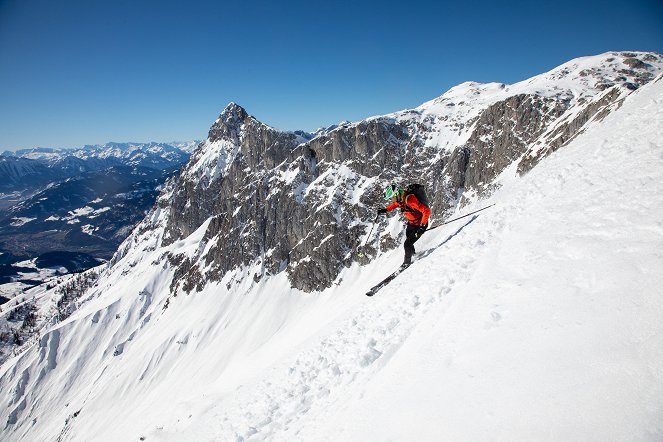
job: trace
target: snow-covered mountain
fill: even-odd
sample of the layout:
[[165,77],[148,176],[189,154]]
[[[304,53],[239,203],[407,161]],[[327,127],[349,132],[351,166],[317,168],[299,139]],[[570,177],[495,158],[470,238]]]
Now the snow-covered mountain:
[[[0,186],[0,209],[7,205],[11,205],[12,199],[18,200],[23,192],[32,190],[56,180],[61,179],[61,175],[57,171],[50,168],[42,162],[34,159],[4,155],[0,155],[0,176],[2,179]],[[3,204],[3,200],[10,200]]]
[[15,152],[9,151],[0,154],[0,210],[26,199],[50,184],[87,173],[95,172],[118,166],[139,167],[162,170],[178,167],[187,162],[191,151],[198,141],[173,143],[108,143],[104,145],[90,145],[79,148],[45,148],[23,149]]
[[[161,170],[178,166],[188,161],[189,153],[199,142],[194,141],[168,144],[164,143],[108,143],[104,145],[87,145],[81,148],[45,148],[23,149],[12,152],[8,151],[0,155],[0,174],[3,178],[2,188],[14,185],[22,190],[31,184],[26,177],[43,184],[51,181],[55,178],[66,178],[78,175],[85,172],[93,172],[115,166],[128,166],[143,167]],[[51,176],[38,177],[43,170],[27,167],[31,165],[38,165],[49,170]]]
[[120,160],[126,165],[133,164],[147,167],[151,164],[159,164],[166,162],[168,167],[181,162],[185,156],[182,152],[191,152],[201,141],[185,142],[159,143],[154,142],[146,143],[122,143],[112,142],[101,145],[86,145],[80,148],[45,148],[21,149],[14,152],[5,152],[2,156],[25,158],[44,161],[51,165],[62,162],[68,157],[78,158],[82,160],[113,158]]
[[[203,281],[220,280],[231,271],[257,266],[251,275],[256,279],[286,271],[293,286],[308,291],[330,288],[341,272],[358,258],[351,253],[363,242],[385,181],[424,182],[432,196],[434,217],[441,218],[456,208],[491,193],[493,180],[506,168],[516,162],[519,173],[527,172],[542,158],[577,136],[589,122],[602,119],[619,105],[635,89],[653,79],[661,71],[661,56],[647,53],[611,53],[571,61],[550,72],[513,85],[464,83],[419,108],[342,125],[305,143],[296,135],[277,131],[255,120],[236,104],[229,105],[210,130],[208,139],[199,147],[177,181],[161,196],[159,216],[146,222],[144,229],[165,225],[164,244],[184,239],[208,221],[206,238],[210,238],[205,254],[179,267],[178,284],[200,288]],[[369,245],[370,250],[392,248],[398,243],[396,230],[381,243]]]
[[[574,60],[552,71],[514,85],[464,83],[418,108],[343,125],[312,138],[267,127],[234,103],[224,110],[179,176],[168,182],[149,215],[140,223],[96,281],[72,306],[76,311],[60,322],[27,326],[43,328],[38,338],[0,368],[0,419],[7,422],[1,433],[6,440],[623,440],[659,440],[663,435],[663,349],[660,296],[663,236],[659,220],[663,210],[663,144],[660,139],[663,117],[663,60],[658,53],[610,53]],[[418,243],[418,260],[373,299],[364,296],[365,291],[399,265],[403,227],[396,216],[382,219],[368,238],[383,186],[393,180],[425,182],[431,196],[434,226],[453,213],[462,214],[495,202],[495,208],[427,233]],[[30,311],[46,318],[64,296],[55,288],[36,287]],[[363,255],[355,252],[368,239]]]
[[10,298],[21,294],[21,289],[39,282],[35,275],[54,273],[52,268],[37,268],[30,271],[18,271],[26,267],[24,262],[38,263],[51,260],[38,259],[41,255],[60,256],[64,260],[54,268],[73,268],[69,264],[71,252],[78,255],[77,261],[83,263],[97,262],[94,258],[110,259],[119,245],[153,205],[162,184],[188,161],[192,147],[197,142],[171,143],[110,143],[99,146],[87,146],[77,149],[42,148],[7,152],[0,156],[0,250],[4,259],[0,271],[0,283],[22,281],[22,284],[0,285],[0,294]]

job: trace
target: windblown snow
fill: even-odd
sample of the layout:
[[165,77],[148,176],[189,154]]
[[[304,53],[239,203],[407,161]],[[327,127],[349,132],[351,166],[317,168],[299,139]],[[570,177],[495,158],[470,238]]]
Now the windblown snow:
[[156,247],[160,230],[136,238],[131,251],[88,293],[80,309],[42,337],[37,346],[5,364],[0,371],[0,419],[4,421],[3,440],[289,441],[560,440],[593,441],[618,440],[660,441],[663,437],[663,189],[663,80],[662,76],[628,96],[622,106],[543,161],[524,177],[516,177],[515,165],[500,176],[501,187],[489,198],[464,208],[461,215],[494,203],[491,209],[426,233],[418,243],[415,263],[371,299],[364,292],[394,270],[402,261],[402,248],[377,256],[368,266],[345,269],[331,289],[311,294],[291,289],[284,273],[254,283],[250,277],[227,290],[226,279],[197,293],[169,298],[170,268],[152,265],[165,251],[199,255],[206,224],[186,239],[164,248]]

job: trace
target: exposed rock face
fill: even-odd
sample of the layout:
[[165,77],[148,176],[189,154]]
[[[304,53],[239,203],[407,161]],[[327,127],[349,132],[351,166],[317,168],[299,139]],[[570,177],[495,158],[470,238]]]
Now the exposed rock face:
[[[546,74],[515,85],[465,83],[453,89],[440,98],[412,110],[340,126],[309,139],[298,134],[278,131],[261,123],[236,104],[229,105],[210,129],[208,140],[200,145],[186,168],[160,198],[159,207],[168,212],[163,245],[185,238],[207,222],[203,244],[195,258],[170,256],[168,264],[177,268],[171,291],[200,289],[209,280],[232,282],[248,276],[257,281],[266,276],[286,271],[293,286],[308,292],[331,286],[344,266],[367,259],[354,253],[365,239],[375,215],[375,209],[383,204],[382,188],[391,181],[424,183],[429,191],[435,221],[460,204],[490,192],[500,174],[513,164],[521,174],[528,171],[547,155],[571,141],[594,119],[600,119],[616,107],[632,90],[653,79],[661,70],[663,62],[659,54],[637,53],[614,53],[587,59],[574,60]],[[368,255],[400,245],[400,239],[387,235],[369,242],[366,251]],[[385,218],[377,230],[384,231]]]
[[518,164],[518,172],[521,174],[527,172],[539,161],[550,153],[565,145],[582,132],[584,126],[592,119],[601,120],[610,112],[620,106],[624,98],[628,94],[624,92],[624,87],[614,86],[598,96],[594,101],[580,104],[581,110],[575,115],[570,114],[567,118],[562,118],[560,122],[551,129],[547,133],[528,148],[526,154]]
[[288,157],[290,153],[299,143],[300,139],[295,134],[280,132],[260,123],[235,104],[230,104],[210,129],[208,141],[200,145],[180,177],[170,205],[171,218],[167,227],[166,244],[177,239],[187,236],[210,217],[232,220],[245,225],[257,216],[256,207],[251,207],[250,211],[241,211],[244,205],[244,198],[248,198],[263,188],[260,178]]
[[482,113],[468,142],[472,152],[466,173],[465,187],[481,190],[495,179],[497,175],[521,156],[532,142],[543,133],[547,127],[564,113],[569,107],[569,100],[564,97],[549,98],[523,94],[513,96],[490,106]]

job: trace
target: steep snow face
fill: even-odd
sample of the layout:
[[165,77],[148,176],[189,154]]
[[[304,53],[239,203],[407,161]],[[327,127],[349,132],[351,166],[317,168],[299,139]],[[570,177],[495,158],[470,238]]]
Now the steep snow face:
[[[310,407],[306,416],[281,428],[271,422],[260,429],[280,440],[660,440],[663,435],[663,339],[661,285],[663,230],[660,220],[663,213],[663,143],[660,139],[663,117],[663,77],[628,99],[621,109],[591,128],[563,150],[545,160],[525,178],[513,181],[509,172],[501,177],[506,185],[490,199],[499,205],[450,237],[426,238],[434,250],[418,264],[418,273],[389,286],[356,323],[365,329],[342,352],[353,354],[358,368],[364,354],[378,355],[369,369],[360,368],[347,389],[343,384]],[[309,388],[328,383],[314,381],[327,372],[320,363],[306,366],[307,355],[302,351],[296,361],[283,364],[303,371]],[[245,397],[257,403],[268,400],[269,385],[288,385],[288,379],[272,375]],[[394,321],[398,330],[412,313],[423,313],[403,339],[390,331]],[[324,355],[328,351],[320,339],[308,352]],[[258,421],[232,416],[250,425]],[[264,409],[262,417],[276,415]]]
[[182,176],[183,178],[188,180],[199,179],[207,186],[214,180],[227,174],[228,169],[232,163],[239,150],[239,134],[236,134],[236,138],[231,140],[221,139],[214,141],[207,140],[198,147],[192,162]]
[[[503,187],[482,205],[495,202],[497,206],[475,218],[426,234],[419,244],[421,260],[370,301],[361,294],[398,264],[401,252],[385,254],[369,267],[345,271],[340,288],[329,290],[342,306],[320,300],[329,321],[312,328],[305,343],[255,376],[255,359],[248,364],[251,379],[233,391],[222,389],[211,409],[199,404],[199,414],[190,406],[191,419],[157,428],[149,435],[161,440],[403,440],[659,440],[663,434],[663,373],[663,327],[658,319],[663,311],[658,288],[663,282],[661,249],[663,237],[660,221],[663,204],[658,196],[663,189],[663,145],[659,137],[663,112],[663,78],[628,99],[622,109],[593,126],[563,150],[548,158],[524,178],[515,178],[515,167],[499,176]],[[301,339],[297,320],[282,325],[285,336],[274,345]],[[257,354],[278,355],[267,342]],[[319,320],[315,311],[306,310],[306,320]]]
[[[663,233],[660,223],[663,150],[661,139],[663,80],[659,80],[636,91],[603,119],[592,119],[569,145],[547,157],[525,177],[517,177],[517,161],[499,173],[490,199],[465,207],[463,213],[495,201],[497,206],[473,218],[428,232],[418,243],[418,261],[372,300],[364,292],[400,264],[403,251],[372,248],[370,262],[349,264],[329,288],[308,294],[292,288],[285,272],[258,279],[270,248],[257,260],[202,284],[200,290],[173,290],[191,268],[202,274],[214,263],[204,259],[217,244],[209,232],[216,219],[210,215],[189,232],[164,243],[168,223],[178,212],[170,205],[180,188],[170,181],[153,210],[122,247],[109,270],[84,297],[71,317],[42,335],[37,345],[0,368],[0,418],[4,440],[358,440],[608,439],[658,440],[661,436],[663,342],[660,320],[663,309],[657,291],[661,284]],[[318,138],[333,147],[327,153],[315,143],[303,147],[320,150],[306,165],[320,171],[313,186],[288,174],[281,175],[307,199],[329,179],[333,190],[337,175],[351,192],[325,192],[309,214],[316,217],[338,214],[338,197],[358,201],[375,182],[359,174],[353,161],[341,167],[329,159],[343,151],[333,138]],[[390,237],[400,245],[396,217],[377,227],[376,243]],[[247,155],[247,162],[272,161],[277,157]],[[334,241],[325,235],[315,242],[322,249]]]
[[245,111],[233,102],[227,106],[211,128],[208,139],[197,148],[191,161],[182,175],[184,180],[200,180],[206,188],[213,180],[225,175],[230,165],[239,151],[242,131],[245,120],[248,116]]

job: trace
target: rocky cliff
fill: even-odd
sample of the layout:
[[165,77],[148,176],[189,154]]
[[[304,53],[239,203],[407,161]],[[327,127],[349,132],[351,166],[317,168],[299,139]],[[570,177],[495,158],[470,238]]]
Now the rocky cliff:
[[199,146],[181,175],[167,186],[157,206],[115,258],[119,259],[147,232],[161,230],[159,239],[164,246],[184,239],[199,228],[205,228],[204,241],[193,256],[163,254],[161,264],[176,268],[171,290],[172,294],[200,289],[209,281],[224,281],[230,285],[246,277],[257,280],[286,270],[292,286],[309,292],[332,286],[341,270],[355,261],[364,263],[378,251],[399,246],[399,229],[385,229],[389,219],[384,217],[376,231],[389,233],[374,236],[360,257],[356,252],[367,236],[377,208],[383,204],[381,191],[388,182],[420,182],[426,185],[432,204],[434,224],[465,203],[490,193],[503,173],[526,173],[543,158],[568,143],[592,120],[600,119],[619,106],[623,98],[661,73],[663,59],[658,53],[624,52],[576,59],[549,72],[514,85],[464,83],[418,108],[338,126],[309,140],[297,133],[282,132],[259,122],[238,105],[230,104],[211,127],[208,139]]

